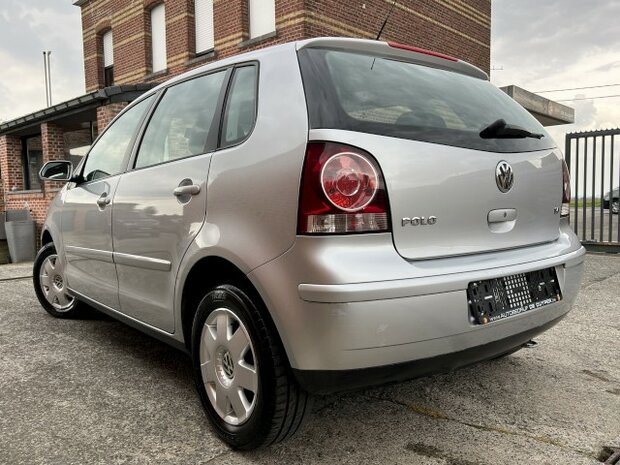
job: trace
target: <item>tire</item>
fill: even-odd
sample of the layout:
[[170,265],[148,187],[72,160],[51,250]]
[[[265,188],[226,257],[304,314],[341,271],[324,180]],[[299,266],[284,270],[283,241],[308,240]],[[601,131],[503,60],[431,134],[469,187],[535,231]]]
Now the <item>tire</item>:
[[299,428],[306,413],[310,409],[308,393],[301,389],[293,377],[280,340],[274,327],[261,311],[266,311],[253,302],[240,288],[230,285],[221,285],[210,291],[200,303],[194,318],[192,330],[192,360],[196,385],[203,407],[215,431],[222,440],[235,449],[249,450],[279,442],[293,435]]
[[612,200],[611,206],[611,210],[613,214],[618,214],[620,209],[619,202],[620,201],[616,198]]
[[76,299],[67,292],[65,286],[66,282],[62,265],[57,259],[57,253],[53,242],[43,246],[39,251],[35,259],[33,270],[33,282],[36,295],[42,307],[51,315],[57,318],[77,318],[81,316],[86,305]]

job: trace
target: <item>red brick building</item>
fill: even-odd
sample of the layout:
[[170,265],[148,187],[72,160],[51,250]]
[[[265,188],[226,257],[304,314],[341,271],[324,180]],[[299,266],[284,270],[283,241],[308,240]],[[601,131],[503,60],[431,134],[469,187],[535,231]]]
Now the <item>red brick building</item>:
[[[392,6],[392,0],[145,0],[129,2],[125,0],[80,0],[76,3],[82,10],[86,90],[91,91],[106,86],[106,69],[113,65],[113,83],[129,84],[154,80],[160,81],[199,65],[248,50],[305,38],[321,36],[340,36],[375,38]],[[401,0],[396,3],[381,37],[460,57],[489,72],[491,0]],[[163,63],[158,56],[163,51],[166,57]]]
[[60,186],[39,181],[37,174],[43,163],[49,160],[63,158],[78,160],[95,137],[124,106],[151,86],[192,68],[238,53],[279,43],[319,36],[343,36],[375,39],[390,10],[390,17],[380,38],[430,49],[464,59],[489,72],[491,0],[322,0],[79,0],[74,4],[81,9],[84,47],[85,95],[0,125],[0,214],[6,209],[30,209],[39,228],[44,220],[47,207]]

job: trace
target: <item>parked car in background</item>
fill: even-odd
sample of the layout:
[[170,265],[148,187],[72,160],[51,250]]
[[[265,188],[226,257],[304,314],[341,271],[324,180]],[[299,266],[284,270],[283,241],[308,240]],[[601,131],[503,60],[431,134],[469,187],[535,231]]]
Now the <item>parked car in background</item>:
[[179,76],[150,91],[126,108],[101,134],[75,173],[67,161],[46,163],[40,176],[57,180],[60,169],[67,184],[55,199],[42,232],[42,246],[34,266],[34,288],[44,309],[58,318],[76,317],[86,303],[191,354],[199,397],[216,433],[234,448],[251,449],[286,439],[297,430],[308,410],[309,395],[364,387],[444,371],[511,353],[560,321],[570,309],[580,286],[585,251],[568,224],[570,179],[560,151],[538,122],[512,99],[492,85],[483,71],[452,57],[394,43],[349,39],[321,38],[276,46],[219,61]]
[[611,209],[613,214],[618,214],[620,207],[619,202],[620,194],[620,188],[616,188],[611,191],[606,193],[603,198],[603,209]]

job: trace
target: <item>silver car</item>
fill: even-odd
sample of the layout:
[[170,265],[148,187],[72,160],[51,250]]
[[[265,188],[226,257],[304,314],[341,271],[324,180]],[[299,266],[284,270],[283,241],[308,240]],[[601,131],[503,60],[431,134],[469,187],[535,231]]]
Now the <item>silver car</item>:
[[87,304],[191,354],[199,396],[216,433],[234,448],[250,449],[280,441],[294,434],[308,410],[309,395],[358,388],[441,372],[513,352],[560,321],[569,311],[580,286],[585,251],[568,225],[569,177],[561,153],[536,119],[490,83],[485,72],[449,56],[394,43],[349,39],[321,38],[276,46],[215,62],[170,80],[134,101],[105,129],[76,170],[66,161],[49,162],[41,171],[41,178],[68,181],[51,206],[41,237],[43,246],[34,265],[34,288],[44,309],[58,318],[77,317]]

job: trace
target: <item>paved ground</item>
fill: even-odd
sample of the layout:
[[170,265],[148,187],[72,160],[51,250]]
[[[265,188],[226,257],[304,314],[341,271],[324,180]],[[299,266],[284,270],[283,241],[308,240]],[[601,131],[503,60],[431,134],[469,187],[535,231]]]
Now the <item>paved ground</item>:
[[434,464],[439,465],[544,464],[594,464],[601,447],[612,442],[620,433],[620,257],[587,255],[587,275],[575,309],[561,324],[538,339],[539,345],[508,357],[452,373],[362,392],[318,399],[304,429],[289,442],[258,452],[244,454],[231,451],[214,437],[206,422],[192,384],[188,357],[115,321],[99,316],[79,322],[51,319],[37,304],[28,279],[1,281],[28,274],[28,264],[0,267],[0,463],[5,464],[290,464]]

